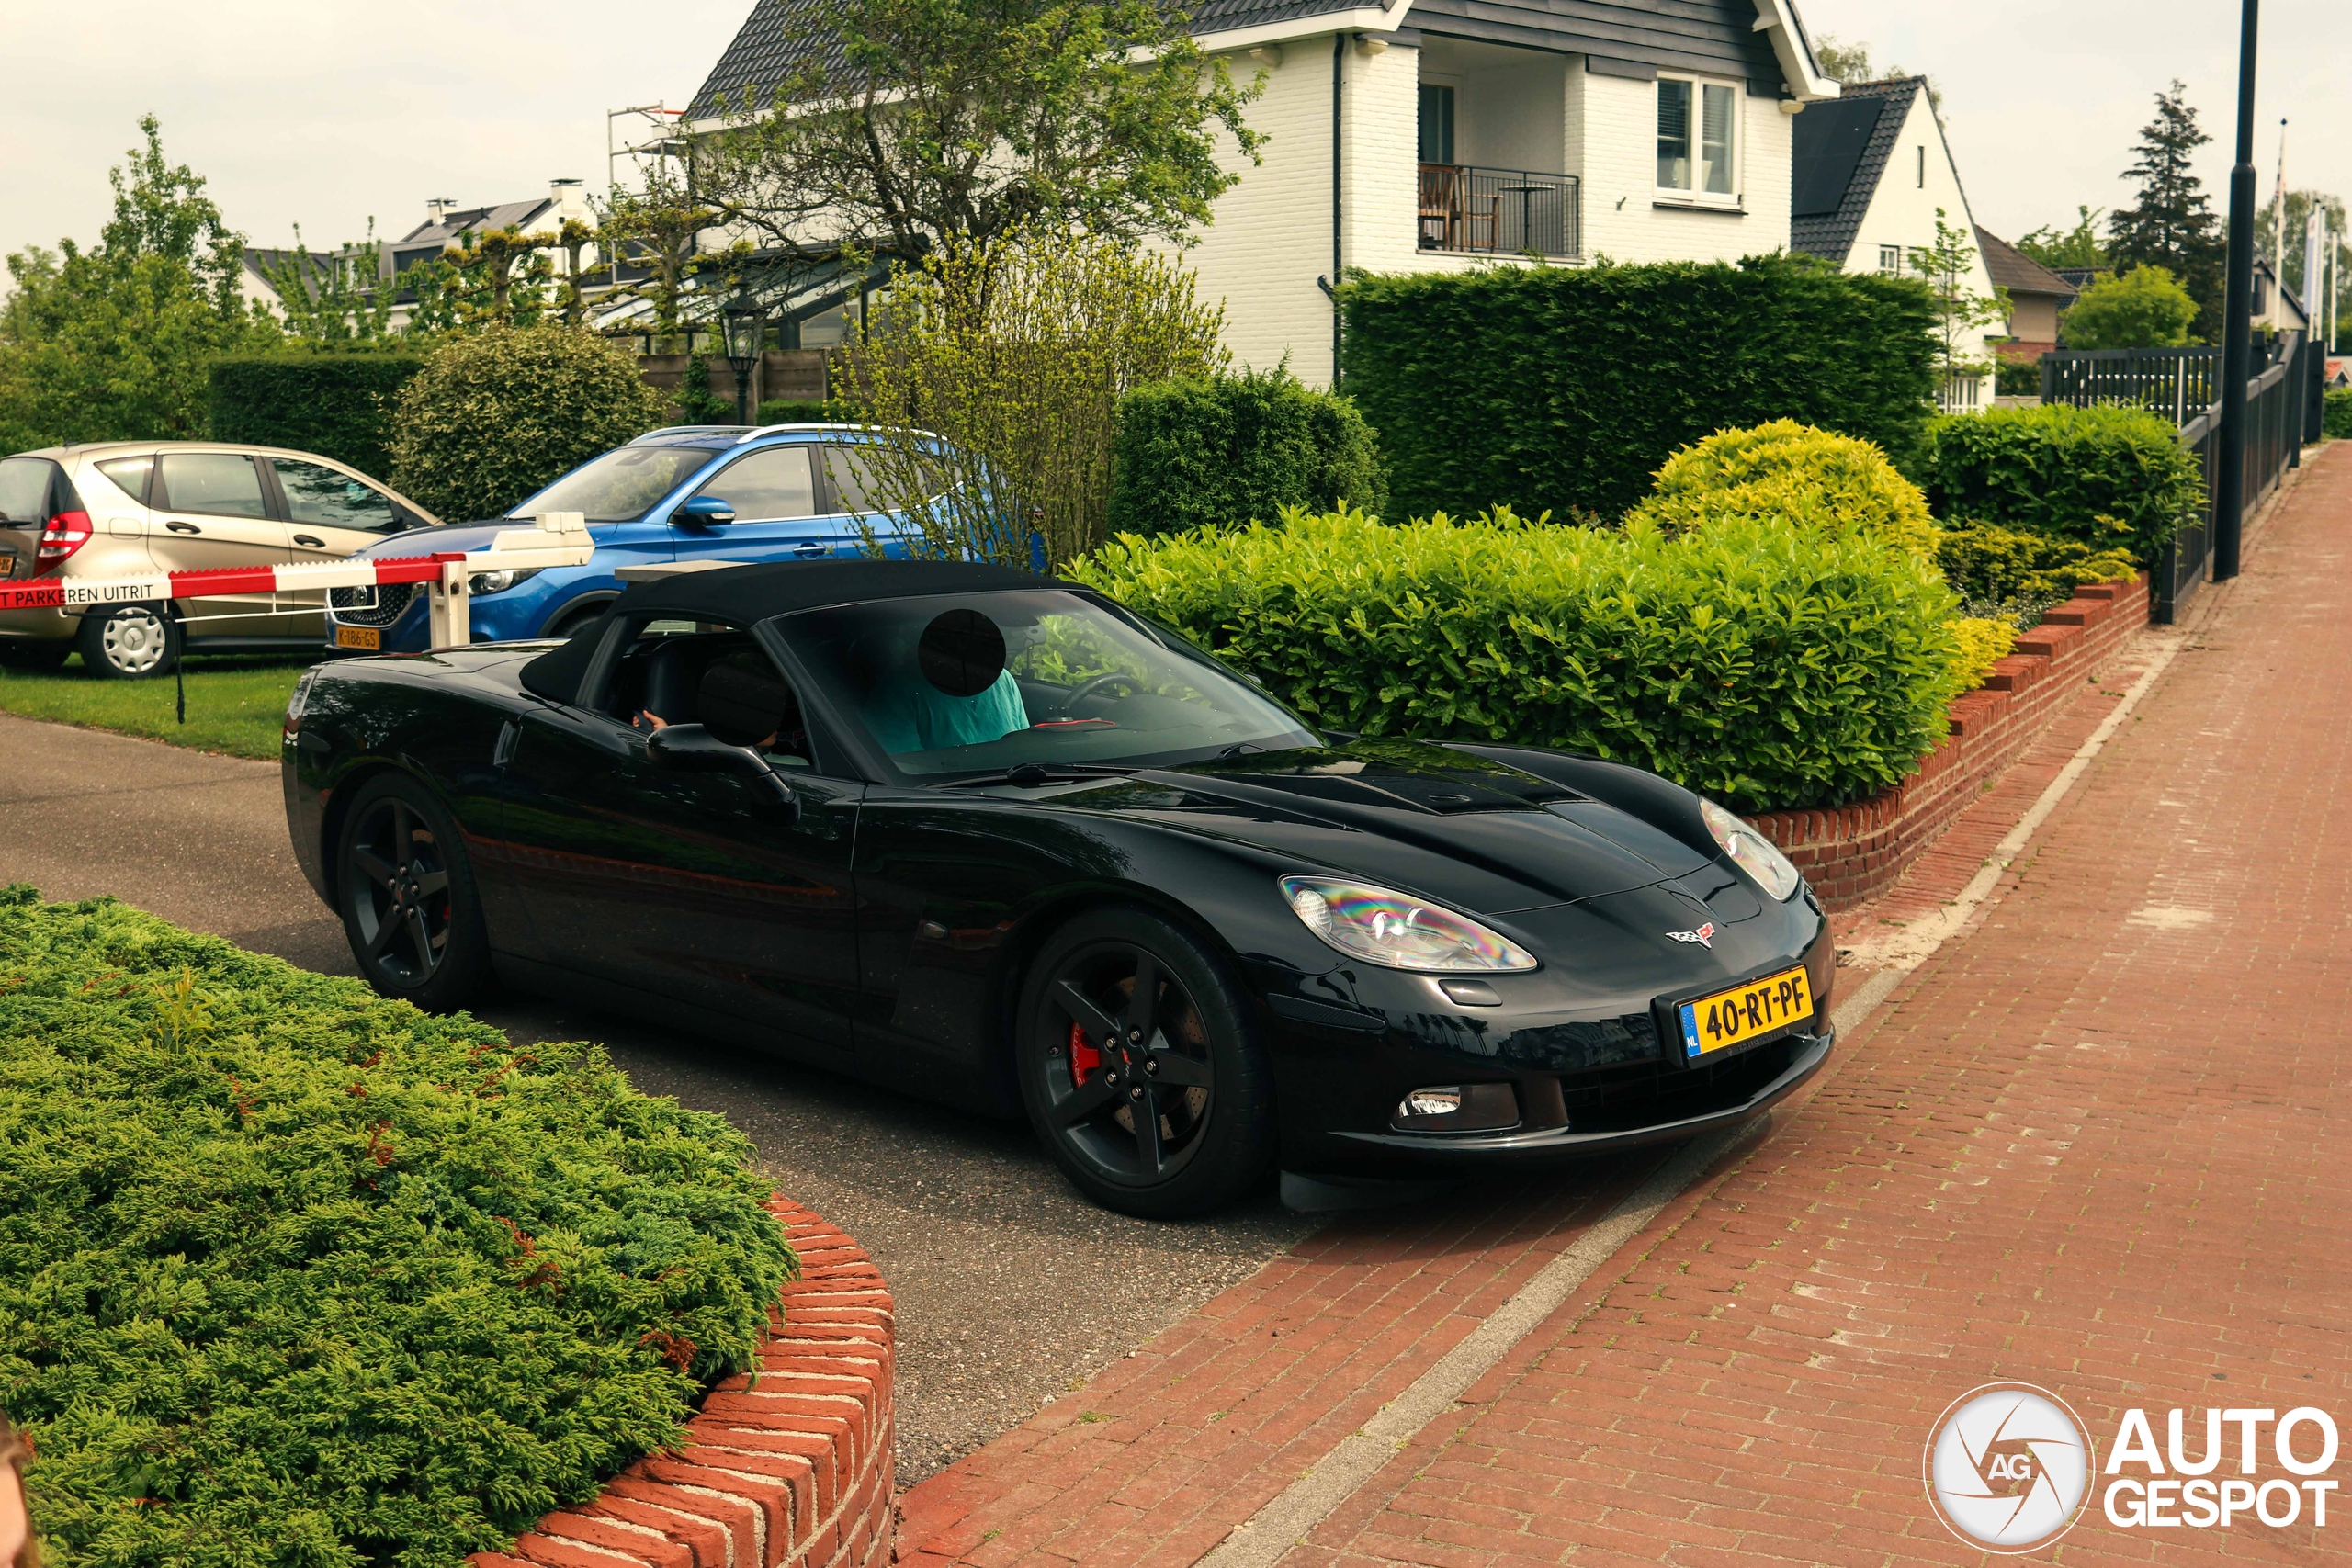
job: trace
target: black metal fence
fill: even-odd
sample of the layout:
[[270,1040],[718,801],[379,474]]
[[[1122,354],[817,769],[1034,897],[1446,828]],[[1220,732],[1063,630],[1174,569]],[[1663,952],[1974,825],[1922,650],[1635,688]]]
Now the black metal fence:
[[[2322,351],[2298,333],[2271,338],[2265,363],[2253,367],[2248,382],[2242,516],[2249,517],[2278,486],[2287,470],[2299,465],[2301,447],[2312,434],[2307,427],[2309,388],[2315,360],[2324,359]],[[2172,624],[2178,610],[2210,577],[2219,478],[2219,387],[2215,383],[2214,400],[2182,424],[2178,439],[2198,457],[2205,479],[2205,500],[2196,519],[2177,529],[2151,572],[2152,617],[2160,624]],[[2045,389],[2051,382],[2050,356],[2044,356]]]
[[1510,255],[1530,254],[1550,257],[1580,255],[1580,209],[1578,178],[1564,175],[1427,163],[1419,165],[1418,243],[1422,250]]
[[2212,345],[2184,348],[2097,351],[2066,350],[2044,355],[2041,360],[2042,401],[2078,405],[2116,404],[2147,408],[2184,426],[2219,400],[2221,349]]

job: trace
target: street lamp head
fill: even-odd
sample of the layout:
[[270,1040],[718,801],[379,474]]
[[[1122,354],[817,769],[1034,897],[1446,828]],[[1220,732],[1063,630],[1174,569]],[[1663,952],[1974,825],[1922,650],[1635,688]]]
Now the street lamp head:
[[726,357],[739,377],[745,374],[761,353],[766,321],[765,306],[753,295],[747,289],[733,298],[723,309],[721,314]]

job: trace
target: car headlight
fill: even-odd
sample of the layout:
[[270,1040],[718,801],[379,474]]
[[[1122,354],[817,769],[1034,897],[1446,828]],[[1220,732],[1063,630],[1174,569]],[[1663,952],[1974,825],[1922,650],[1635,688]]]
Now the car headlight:
[[541,569],[507,569],[471,574],[469,580],[471,592],[477,595],[492,594],[510,589],[536,576]]
[[1535,958],[1500,935],[1465,917],[1393,890],[1338,878],[1295,874],[1282,877],[1279,884],[1295,914],[1323,942],[1344,954],[1385,967],[1417,972],[1450,974],[1532,970],[1539,966]]
[[1802,882],[1801,874],[1784,854],[1758,830],[1714,802],[1702,797],[1700,804],[1702,821],[1723,852],[1776,900],[1784,900],[1794,893]]

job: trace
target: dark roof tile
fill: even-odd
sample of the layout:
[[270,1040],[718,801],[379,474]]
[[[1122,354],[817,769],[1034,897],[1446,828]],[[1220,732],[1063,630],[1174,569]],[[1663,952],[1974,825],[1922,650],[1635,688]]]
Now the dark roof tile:
[[[1927,84],[1923,76],[1846,85],[1838,99],[1809,106],[1797,116],[1793,130],[1792,248],[1844,265],[1911,107]],[[1880,106],[1873,118],[1861,106],[1873,102]],[[1846,171],[1841,188],[1833,180],[1839,169]],[[1868,118],[1867,133],[1857,134],[1857,126]]]

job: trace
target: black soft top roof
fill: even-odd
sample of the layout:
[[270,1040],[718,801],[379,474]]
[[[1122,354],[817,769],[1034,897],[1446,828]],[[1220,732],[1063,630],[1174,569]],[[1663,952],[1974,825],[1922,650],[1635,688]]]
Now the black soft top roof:
[[[880,599],[1070,587],[1069,583],[1011,568],[960,562],[854,559],[777,562],[679,574],[631,586],[608,608],[607,614],[729,622],[745,626],[780,615]],[[528,662],[519,675],[524,688],[551,700],[572,704],[600,641],[602,617],[575,634],[566,644]]]

